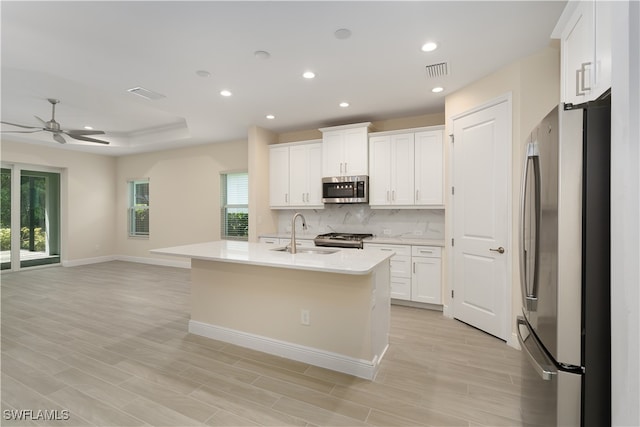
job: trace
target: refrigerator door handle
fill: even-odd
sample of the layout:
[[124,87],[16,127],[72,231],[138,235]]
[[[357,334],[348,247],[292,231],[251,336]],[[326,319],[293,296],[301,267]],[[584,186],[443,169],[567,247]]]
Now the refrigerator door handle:
[[[540,197],[540,176],[539,151],[536,142],[528,142],[526,149],[526,155],[524,159],[523,174],[521,185],[520,198],[519,243],[520,278],[523,301],[523,306],[529,311],[536,311],[537,307],[537,286],[538,278],[537,276],[539,253]],[[525,215],[528,199],[527,194],[529,172],[533,173],[534,185],[533,189],[535,224],[533,263],[530,266],[527,262],[527,252],[525,246]],[[528,267],[532,272],[532,284],[527,281],[527,273]],[[530,165],[533,165],[532,171],[530,169]]]
[[[546,358],[543,360],[538,360],[530,350],[522,335],[521,326],[525,327],[527,330],[529,335],[527,338],[535,339],[535,336],[532,335],[526,322],[522,316],[517,316],[517,332],[518,340],[523,352],[525,353],[530,363],[540,377],[546,381],[551,381],[557,375],[558,371]],[[544,350],[540,349],[541,353]]]

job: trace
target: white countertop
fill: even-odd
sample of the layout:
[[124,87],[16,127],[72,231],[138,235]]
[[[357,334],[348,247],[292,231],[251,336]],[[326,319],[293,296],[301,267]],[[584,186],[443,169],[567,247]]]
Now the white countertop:
[[346,249],[332,248],[338,251],[332,254],[307,254],[303,253],[291,254],[284,252],[273,251],[274,245],[233,241],[215,241],[202,243],[150,250],[155,254],[176,256],[194,259],[245,264],[272,267],[358,275],[368,274],[379,264],[393,255],[393,253],[377,251],[365,251],[357,249]]
[[[404,237],[382,236],[376,236],[364,240],[364,243],[394,244],[407,245],[433,246],[444,247],[444,240],[436,239],[429,239],[418,236]],[[285,239],[290,239],[291,235],[288,233],[274,233],[270,234],[265,234],[261,235],[259,237]],[[312,235],[308,234],[300,234],[296,233],[296,240],[313,240],[316,236],[316,234]]]

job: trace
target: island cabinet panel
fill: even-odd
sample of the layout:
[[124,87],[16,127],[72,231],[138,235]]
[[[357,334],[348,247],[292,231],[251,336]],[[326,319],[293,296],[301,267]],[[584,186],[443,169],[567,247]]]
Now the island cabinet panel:
[[[190,332],[242,346],[373,380],[380,361],[388,345],[389,315],[389,260],[382,262],[370,273],[360,275],[331,273],[192,259],[192,306]],[[306,311],[308,324],[304,324],[302,311]]]

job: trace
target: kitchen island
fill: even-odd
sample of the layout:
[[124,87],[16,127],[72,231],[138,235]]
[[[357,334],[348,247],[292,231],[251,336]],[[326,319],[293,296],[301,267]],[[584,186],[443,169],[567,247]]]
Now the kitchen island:
[[229,241],[217,241],[153,250],[154,254],[191,258],[191,318],[188,329],[191,333],[368,379],[373,379],[388,345],[390,301],[389,279],[389,260],[392,253],[373,252],[354,249],[316,248],[333,253],[289,253],[265,244]]

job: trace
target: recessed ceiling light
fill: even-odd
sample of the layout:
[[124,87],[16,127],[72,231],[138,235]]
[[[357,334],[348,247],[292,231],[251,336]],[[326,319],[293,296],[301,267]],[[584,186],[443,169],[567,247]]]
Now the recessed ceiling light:
[[259,59],[263,59],[264,60],[270,58],[270,53],[266,51],[260,50],[254,52],[254,56]]
[[223,90],[220,92],[220,96],[221,95],[225,97],[229,97],[233,94],[228,90]]
[[349,38],[352,34],[352,32],[348,29],[344,28],[340,28],[342,29],[339,29],[334,32],[334,36],[338,39],[345,39]]
[[438,46],[435,42],[427,42],[422,46],[421,50],[425,52],[430,52],[436,50]]
[[91,126],[84,126],[84,129],[87,130],[92,130],[95,129]]
[[198,70],[197,72],[196,70],[196,75],[203,78],[207,78],[211,76],[211,73],[205,70]]
[[343,108],[349,107],[350,104],[347,102],[342,102],[338,105]]
[[432,90],[433,93],[439,93],[443,91],[444,89],[441,87],[434,87]]
[[315,78],[315,73],[311,71],[307,71],[303,73],[303,77],[306,79],[311,79]]
[[275,118],[275,116],[271,114],[267,115],[266,114],[266,118],[270,120],[276,119]]

